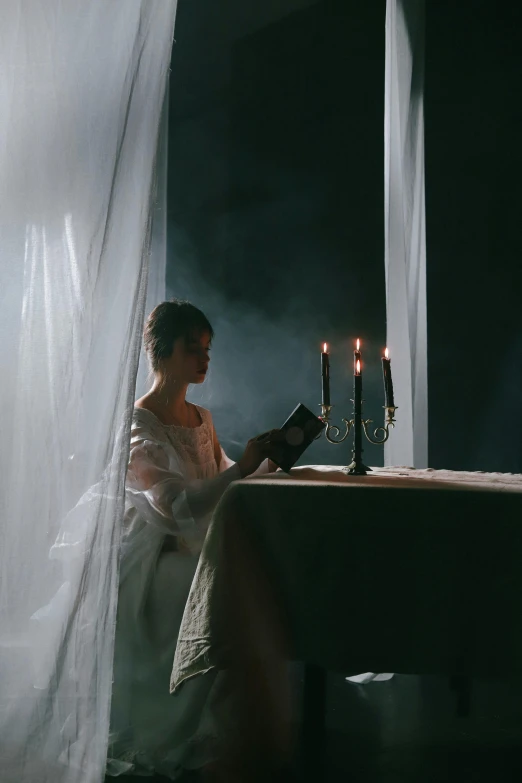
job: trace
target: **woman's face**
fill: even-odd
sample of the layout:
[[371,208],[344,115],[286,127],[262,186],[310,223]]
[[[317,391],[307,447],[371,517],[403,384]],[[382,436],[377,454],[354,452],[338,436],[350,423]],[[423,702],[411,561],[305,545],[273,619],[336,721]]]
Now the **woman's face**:
[[180,382],[190,384],[200,384],[205,380],[210,359],[209,355],[211,340],[209,332],[203,332],[186,340],[182,337],[178,338],[174,343],[172,355],[164,361],[165,370],[169,376]]

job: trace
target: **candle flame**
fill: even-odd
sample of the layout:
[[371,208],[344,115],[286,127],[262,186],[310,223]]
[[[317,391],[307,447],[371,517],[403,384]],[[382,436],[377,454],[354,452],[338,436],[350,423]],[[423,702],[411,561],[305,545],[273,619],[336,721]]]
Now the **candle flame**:
[[356,365],[356,371],[358,375],[360,374],[361,370],[361,365],[360,360],[357,360]]
[[385,358],[388,359],[389,357],[389,352],[387,347],[386,346],[385,353]]
[[357,349],[358,352],[360,349],[360,341],[358,337],[356,345]]
[[326,342],[324,343],[323,352],[326,353],[327,353],[327,344]]

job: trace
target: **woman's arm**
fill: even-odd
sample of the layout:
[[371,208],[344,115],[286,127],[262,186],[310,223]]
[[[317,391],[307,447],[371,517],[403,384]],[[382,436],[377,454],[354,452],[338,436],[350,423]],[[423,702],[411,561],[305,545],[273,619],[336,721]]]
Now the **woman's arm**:
[[222,455],[223,451],[218,439],[218,438],[213,422],[212,423],[212,431],[214,454],[215,460],[219,471],[221,471]]
[[172,535],[181,535],[185,537],[191,533],[205,530],[211,514],[220,498],[231,482],[241,478],[240,467],[233,464],[213,478],[203,480],[187,481],[183,475],[181,463],[178,470],[172,467],[164,444],[148,437],[143,432],[143,437],[132,438],[130,458],[127,473],[126,488],[129,499],[147,521]]
[[[227,456],[219,442],[216,430],[212,422],[214,452],[216,463],[220,472],[227,469],[236,464]],[[260,464],[258,468],[248,475],[261,475],[274,472],[278,469],[278,466],[271,460],[267,458]]]

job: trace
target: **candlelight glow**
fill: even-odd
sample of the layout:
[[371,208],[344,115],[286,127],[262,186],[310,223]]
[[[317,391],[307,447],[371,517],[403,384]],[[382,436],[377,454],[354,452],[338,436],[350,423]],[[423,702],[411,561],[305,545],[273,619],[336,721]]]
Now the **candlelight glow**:
[[357,351],[361,350],[360,349],[360,341],[358,337],[356,345]]
[[361,365],[360,360],[357,360],[356,365],[356,370],[357,374],[360,374],[361,370]]
[[324,343],[323,352],[326,353],[327,353],[327,344],[326,342]]
[[389,357],[389,352],[387,347],[385,350],[385,358],[388,359]]

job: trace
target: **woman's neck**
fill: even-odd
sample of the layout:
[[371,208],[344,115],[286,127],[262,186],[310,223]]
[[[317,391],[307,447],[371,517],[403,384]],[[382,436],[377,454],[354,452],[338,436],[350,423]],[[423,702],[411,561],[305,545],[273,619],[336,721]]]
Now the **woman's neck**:
[[185,398],[188,387],[188,384],[177,384],[175,381],[167,384],[161,382],[161,380],[156,380],[151,390],[138,401],[135,406],[140,407],[150,408],[153,413],[159,414],[159,418],[166,423],[177,423],[185,426],[189,426],[189,408]]

